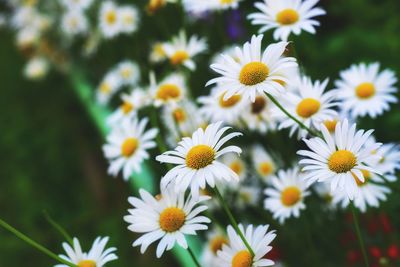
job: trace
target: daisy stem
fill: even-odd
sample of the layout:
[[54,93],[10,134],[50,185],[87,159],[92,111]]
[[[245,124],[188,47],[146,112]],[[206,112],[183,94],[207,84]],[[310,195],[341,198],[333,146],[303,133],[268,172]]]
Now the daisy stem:
[[371,266],[369,264],[368,257],[366,251],[364,242],[360,229],[359,222],[356,209],[353,204],[351,204],[351,208],[352,212],[354,225],[355,227],[356,233],[358,240],[363,256],[365,264],[366,267],[367,267]]
[[201,267],[201,266],[195,255],[189,246],[188,249],[187,249],[190,255],[193,260],[193,261],[197,267]]
[[317,137],[321,137],[321,135],[308,127],[299,120],[292,115],[281,105],[277,99],[276,99],[270,94],[266,92],[267,93],[265,93],[270,100],[286,115],[291,119],[297,123],[301,128],[305,130],[311,135]]
[[220,203],[227,215],[232,225],[236,232],[240,237],[248,250],[252,256],[253,258],[255,255],[255,254],[250,245],[246,239],[244,235],[238,226],[238,224],[234,217],[232,213],[221,194],[216,185],[214,188],[215,195],[216,194],[218,199]]
[[43,213],[45,218],[49,223],[52,226],[62,235],[69,244],[73,245],[73,241],[71,237],[64,228],[60,226],[57,222],[54,221],[48,213],[48,212],[44,210]]
[[[157,113],[155,108],[152,108],[152,110],[150,116],[150,121],[153,127],[158,128],[156,129],[161,129],[159,124],[158,119]],[[161,154],[167,151],[167,148],[160,134],[157,134],[156,138],[156,142],[161,153]]]
[[19,238],[43,253],[57,261],[68,266],[73,267],[77,267],[76,265],[70,262],[63,259],[52,252],[28,237],[1,219],[0,220],[0,226],[1,226]]

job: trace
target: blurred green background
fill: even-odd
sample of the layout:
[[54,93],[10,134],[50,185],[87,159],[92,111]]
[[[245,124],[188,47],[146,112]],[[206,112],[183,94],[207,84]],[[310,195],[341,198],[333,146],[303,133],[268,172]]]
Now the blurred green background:
[[[135,235],[127,231],[122,218],[128,207],[126,200],[132,190],[120,179],[112,179],[106,175],[107,164],[102,155],[102,138],[72,89],[67,77],[53,71],[45,80],[34,82],[25,80],[22,75],[24,60],[14,46],[14,35],[8,30],[0,28],[0,154],[0,217],[57,253],[61,253],[62,238],[45,221],[42,211],[47,210],[53,218],[66,228],[71,234],[79,237],[87,250],[97,235],[111,236],[110,245],[118,245],[119,262],[112,262],[107,266],[162,266],[177,266],[168,252],[162,261],[155,259],[154,246],[143,256],[138,256],[138,249],[130,247]],[[321,4],[329,14],[318,19],[321,23],[316,36],[307,34],[294,38],[297,52],[301,63],[305,65],[308,74],[315,78],[323,79],[328,76],[333,82],[338,76],[338,72],[354,63],[380,61],[383,67],[392,69],[400,74],[400,14],[400,0],[322,0]],[[28,265],[34,267],[51,266],[55,263],[0,228],[0,267]],[[139,42],[125,42],[120,50],[116,40],[102,47],[98,53],[109,63],[97,65],[95,57],[84,66],[93,68],[88,71],[92,83],[97,83],[110,66],[127,56],[144,58],[143,48]],[[375,128],[378,141],[400,141],[400,115],[398,105],[394,105],[392,110],[377,120],[366,119],[362,121],[362,127]],[[189,32],[209,37],[212,51],[232,41],[218,39],[218,32],[210,32],[210,22],[194,26]],[[395,226],[400,224],[400,202],[399,191],[395,191],[383,206]],[[198,73],[199,79],[192,79],[192,84],[199,89],[210,76],[207,61],[202,58]],[[157,23],[165,19],[172,23],[171,32],[177,33],[179,21],[171,21],[169,14],[174,11],[174,6],[160,12],[156,19],[145,18],[148,22]],[[252,28],[243,14],[239,20],[244,26],[244,34],[237,39],[238,44],[246,41],[257,28]],[[241,5],[246,14],[254,10],[251,6],[252,2],[247,0]],[[151,38],[155,40],[170,36],[159,29]],[[217,15],[217,23],[225,23],[229,17],[229,13]],[[141,29],[137,40],[149,34],[148,29]],[[196,94],[205,94],[200,88]],[[324,238],[314,232],[315,238]],[[336,251],[332,256],[342,254]],[[145,71],[142,76],[148,77]],[[142,6],[145,1],[139,1]],[[272,36],[269,31],[266,36]]]

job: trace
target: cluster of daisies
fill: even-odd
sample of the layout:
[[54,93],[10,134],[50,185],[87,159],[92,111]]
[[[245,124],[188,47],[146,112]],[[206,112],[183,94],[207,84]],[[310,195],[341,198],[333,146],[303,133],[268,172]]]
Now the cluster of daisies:
[[[265,210],[282,225],[290,218],[298,218],[307,206],[307,199],[317,194],[331,211],[353,205],[364,213],[368,207],[378,207],[391,193],[388,183],[398,180],[395,173],[400,167],[400,148],[396,143],[383,144],[376,141],[372,130],[357,129],[357,119],[364,117],[376,118],[390,109],[390,105],[396,103],[397,79],[393,71],[381,68],[379,63],[355,64],[340,72],[337,80],[330,84],[330,79],[314,80],[305,74],[292,53],[288,40],[292,34],[297,35],[304,31],[314,34],[319,23],[315,18],[325,14],[324,10],[316,6],[318,0],[265,0],[254,3],[254,12],[247,16],[251,24],[259,26],[259,35],[253,35],[250,40],[241,46],[228,46],[212,57],[210,67],[217,75],[204,85],[211,90],[209,94],[193,98],[189,84],[191,74],[196,71],[196,59],[207,52],[208,45],[205,39],[194,35],[189,38],[183,29],[169,40],[153,43],[145,66],[156,69],[158,64],[169,62],[169,72],[165,75],[151,71],[147,83],[140,82],[142,65],[129,60],[123,61],[112,68],[101,80],[96,91],[96,101],[105,106],[121,91],[120,104],[106,120],[110,130],[102,150],[109,163],[108,173],[113,176],[121,175],[125,180],[138,179],[144,163],[158,149],[156,160],[168,169],[159,176],[159,195],[140,188],[138,196],[127,199],[132,207],[124,218],[128,225],[128,229],[141,235],[133,243],[143,253],[157,241],[156,257],[160,257],[177,245],[189,250],[188,236],[196,236],[209,228],[211,212],[227,212],[231,225],[219,227],[215,220],[204,247],[200,265],[215,267],[248,267],[269,266],[275,263],[268,257],[277,234],[266,225],[252,225],[250,219],[240,218],[239,225],[230,212],[230,204],[243,211],[262,202]],[[132,33],[137,29],[139,18],[137,10],[130,6],[119,6],[110,0],[100,3],[100,33],[107,39],[122,33]],[[105,249],[108,238],[97,238],[88,254],[83,252],[77,239],[63,246],[68,255],[60,257],[81,267],[99,267],[116,258],[113,248]],[[84,12],[92,3],[88,0],[62,0],[66,12],[63,19],[65,32],[76,34],[87,31]],[[182,0],[183,9],[191,15],[239,8],[241,0]],[[304,148],[288,156],[272,150],[264,140],[267,134],[293,137],[301,142]],[[150,0],[147,5],[148,14],[152,14],[172,0]],[[275,42],[267,45],[263,42],[264,33],[272,29]],[[242,144],[242,150],[235,142]],[[25,25],[21,22],[14,25]]]

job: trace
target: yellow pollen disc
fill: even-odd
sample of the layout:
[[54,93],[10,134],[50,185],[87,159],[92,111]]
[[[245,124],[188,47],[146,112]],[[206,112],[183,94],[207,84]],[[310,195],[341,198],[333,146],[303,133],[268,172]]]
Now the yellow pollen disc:
[[164,84],[160,86],[156,94],[156,98],[166,101],[171,99],[175,99],[181,96],[181,91],[179,87],[173,84]]
[[320,103],[318,100],[311,98],[304,98],[297,106],[296,111],[299,116],[304,118],[308,118],[317,113],[320,108]]
[[281,200],[284,206],[292,206],[299,202],[299,201],[301,198],[301,192],[298,187],[292,186],[290,186],[283,190],[281,194]]
[[283,25],[290,25],[296,23],[299,19],[299,15],[297,11],[289,8],[290,9],[285,9],[279,12],[276,16],[276,18],[277,22]]
[[221,250],[223,245],[226,244],[228,244],[228,242],[226,238],[222,236],[218,236],[209,241],[209,247],[211,251],[212,251],[215,256],[217,253],[217,251]]
[[167,208],[160,214],[159,221],[160,227],[163,231],[168,232],[174,232],[178,230],[184,225],[186,217],[186,215],[182,209],[174,207],[169,207],[171,208]]
[[121,150],[122,155],[126,157],[130,157],[136,150],[138,147],[138,140],[135,138],[129,138],[125,140],[122,145]]
[[106,22],[109,24],[113,24],[115,23],[117,18],[116,13],[115,11],[109,11],[108,13],[107,11],[106,18]]
[[266,176],[271,174],[273,171],[273,165],[269,162],[263,162],[259,164],[259,171],[262,175]]
[[243,167],[242,169],[242,164],[238,161],[234,161],[234,162],[229,165],[231,166],[229,166],[231,170],[235,172],[235,173],[239,175],[242,171]]
[[131,77],[132,73],[132,70],[128,68],[124,68],[126,69],[121,70],[121,75],[124,76],[122,77],[126,79]]
[[269,70],[267,66],[264,63],[260,62],[252,62],[247,64],[242,68],[242,69],[239,76],[239,79],[242,84],[250,86],[258,84],[262,82],[267,78],[269,74]]
[[354,179],[359,187],[365,185],[371,177],[371,173],[369,171],[365,170],[361,170],[362,173],[364,178],[364,182],[363,182],[357,178],[357,177],[353,172],[351,173]]
[[251,267],[253,262],[253,258],[251,254],[247,250],[244,250],[237,252],[233,258],[232,259],[232,267]]
[[107,83],[102,83],[100,86],[100,91],[103,93],[109,93],[111,90],[111,86]]
[[347,150],[338,150],[331,155],[328,161],[328,166],[331,171],[338,173],[345,173],[349,171],[354,167],[356,166],[357,160],[356,156],[351,152]]
[[219,105],[224,108],[228,108],[233,106],[237,104],[241,99],[241,96],[237,94],[232,96],[226,100],[224,100],[225,93],[221,95],[219,101]]
[[166,1],[164,0],[149,0],[149,4],[148,2],[147,8],[148,12],[153,13],[155,12],[166,4]]
[[214,160],[215,156],[215,152],[210,146],[206,145],[198,145],[193,147],[189,150],[189,151],[186,156],[186,164],[189,168],[196,169],[200,169],[205,167],[211,164]]
[[334,133],[335,131],[336,126],[337,122],[337,120],[327,120],[323,122],[325,123],[324,124],[330,133]]
[[83,260],[79,262],[77,266],[80,267],[96,267],[96,262],[91,260]]
[[232,4],[234,0],[220,0],[220,3],[224,5],[225,4]]
[[178,108],[173,111],[173,115],[176,122],[184,122],[186,119],[186,114],[184,110],[180,108]]
[[375,94],[375,88],[374,84],[369,82],[364,82],[366,83],[362,83],[355,88],[357,89],[355,89],[357,97],[361,99],[367,99],[371,97]]
[[121,108],[124,114],[128,114],[131,110],[132,112],[133,107],[134,106],[130,103],[126,101],[121,105]]
[[189,54],[185,51],[181,50],[182,51],[177,51],[170,59],[171,64],[176,65],[182,64],[183,62],[189,58]]
[[257,114],[261,113],[264,109],[267,103],[266,102],[265,98],[261,97],[262,96],[257,96],[255,100],[256,101],[251,104],[251,111],[253,114]]

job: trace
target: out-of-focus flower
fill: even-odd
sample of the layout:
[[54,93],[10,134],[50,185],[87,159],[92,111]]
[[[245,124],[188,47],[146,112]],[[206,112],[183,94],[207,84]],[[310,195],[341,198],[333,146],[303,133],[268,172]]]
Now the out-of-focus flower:
[[284,171],[279,171],[277,175],[271,178],[271,187],[267,187],[265,190],[266,198],[264,201],[264,208],[272,212],[274,218],[279,220],[281,224],[287,219],[291,217],[299,217],[301,210],[306,208],[304,201],[304,198],[311,194],[307,190],[306,181],[303,180],[303,176],[297,167]]
[[166,53],[164,49],[164,43],[160,42],[156,42],[158,43],[153,44],[151,50],[151,52],[149,58],[150,62],[155,63],[157,63],[162,61],[166,59],[167,57]]
[[245,230],[243,225],[239,224],[239,227],[242,233],[244,233],[245,237],[255,254],[254,257],[250,253],[243,242],[235,231],[232,226],[228,225],[227,231],[229,239],[228,245],[223,245],[223,249],[217,252],[218,258],[218,266],[223,267],[242,266],[257,267],[274,265],[273,261],[265,258],[267,253],[273,248],[269,245],[276,236],[275,231],[268,231],[269,225],[262,225],[258,226],[254,229],[253,225],[249,225]]
[[137,84],[140,78],[140,70],[138,65],[134,62],[129,60],[125,60],[117,65],[116,69],[116,73],[120,76],[120,78],[122,85],[126,85],[133,86]]
[[252,147],[251,151],[251,155],[252,161],[254,168],[257,172],[257,173],[264,182],[270,182],[269,179],[275,172],[277,168],[276,164],[272,158],[266,150],[260,145],[256,145]]
[[319,22],[312,18],[326,14],[324,10],[315,6],[319,0],[283,0],[279,1],[271,0],[264,0],[264,2],[256,2],[255,7],[261,12],[251,13],[248,17],[253,25],[260,25],[259,34],[275,28],[273,36],[275,40],[279,40],[286,41],[291,33],[298,35],[304,30],[315,35],[315,26],[319,26]]
[[394,72],[387,69],[379,72],[380,67],[379,63],[367,64],[362,63],[358,65],[352,65],[349,69],[345,70],[340,73],[340,80],[336,81],[335,84],[338,90],[337,94],[339,99],[343,101],[342,106],[343,110],[348,113],[354,118],[359,117],[363,117],[367,115],[374,118],[386,111],[390,109],[389,104],[398,102],[394,93],[398,91],[394,86],[397,81],[397,79]]
[[111,1],[102,1],[100,9],[99,24],[102,35],[106,38],[112,38],[116,36],[116,35],[120,33],[121,27],[122,22],[121,17],[118,11],[118,7]]
[[[221,157],[221,162],[228,166],[231,170],[237,174],[239,178],[239,182],[243,182],[246,178],[247,172],[247,168],[246,164],[243,159],[240,158],[239,155],[235,154],[227,154]],[[232,188],[236,188],[241,184],[237,183],[230,183],[226,185]]]
[[170,105],[174,106],[178,102],[185,98],[186,94],[187,94],[186,81],[185,77],[179,73],[174,73],[164,78],[161,82],[157,83],[155,76],[153,73],[150,76],[150,93],[154,100],[154,105],[158,107],[162,105]]
[[286,41],[269,45],[263,53],[261,50],[261,42],[264,35],[252,36],[251,42],[244,43],[243,49],[236,48],[236,57],[240,59],[237,61],[229,55],[221,55],[224,59],[224,63],[216,63],[211,65],[212,69],[221,75],[221,77],[214,78],[207,83],[207,86],[212,84],[217,83],[228,90],[223,98],[227,99],[236,94],[243,95],[243,99],[249,99],[254,102],[257,94],[262,94],[265,92],[276,95],[284,91],[281,80],[286,83],[291,79],[287,75],[290,71],[297,67],[296,59],[291,57],[285,57],[283,54],[287,45]]
[[66,8],[72,10],[80,10],[82,11],[88,8],[92,5],[93,1],[94,0],[60,0],[60,3]]
[[133,172],[140,172],[143,160],[150,158],[147,150],[157,146],[153,140],[158,133],[158,129],[153,128],[147,131],[145,129],[148,122],[147,118],[140,120],[136,117],[131,120],[125,120],[113,127],[111,132],[107,137],[107,143],[102,147],[106,158],[111,162],[107,172],[115,177],[122,169],[123,178],[127,181]]
[[277,125],[277,121],[274,115],[274,111],[272,102],[263,94],[257,95],[254,102],[248,101],[247,102],[241,114],[241,119],[250,130],[257,131],[261,133],[265,133],[270,130],[275,130]]
[[219,267],[218,263],[217,252],[221,250],[222,250],[223,245],[229,244],[228,243],[228,239],[223,231],[218,228],[214,229],[207,234],[207,242],[205,243],[201,260],[202,262],[202,266],[215,267]]
[[331,187],[332,194],[334,195],[339,191],[343,191],[351,201],[359,194],[359,189],[356,181],[365,182],[365,178],[362,171],[365,170],[375,173],[379,171],[372,167],[376,161],[379,160],[379,156],[370,153],[380,147],[381,143],[374,143],[368,146],[364,145],[374,130],[367,131],[361,130],[356,131],[356,124],[349,126],[347,119],[342,122],[336,124],[335,137],[332,137],[325,126],[321,124],[321,130],[323,135],[323,139],[319,137],[304,140],[307,145],[312,151],[304,150],[297,151],[297,153],[308,158],[303,159],[299,162],[304,166],[302,170],[306,172],[305,177],[310,184],[314,182],[329,182]]
[[109,72],[103,79],[97,89],[96,93],[96,97],[98,102],[103,105],[108,103],[112,96],[117,92],[120,87],[122,82],[121,81],[120,76],[113,72]]
[[[103,267],[107,263],[114,260],[118,259],[115,253],[116,249],[115,247],[105,249],[107,243],[109,239],[108,237],[100,238],[102,237],[97,237],[88,253],[82,252],[82,249],[78,239],[76,238],[73,239],[73,246],[67,243],[63,243],[63,247],[67,255],[60,255],[60,257],[67,261],[77,265],[79,267]],[[63,264],[59,264],[54,267],[69,267]]]
[[82,34],[87,33],[88,29],[88,23],[86,17],[81,10],[77,9],[73,9],[68,11],[63,15],[61,24],[62,30],[65,34],[70,35]]
[[200,188],[205,189],[207,183],[211,187],[215,186],[216,181],[234,182],[238,180],[238,175],[227,166],[218,161],[219,156],[229,153],[241,153],[241,148],[232,145],[222,148],[225,143],[236,136],[240,136],[242,133],[234,132],[222,137],[229,127],[220,128],[223,122],[219,122],[211,124],[204,130],[200,128],[193,133],[192,137],[184,137],[175,150],[166,152],[156,157],[156,160],[164,163],[168,163],[177,165],[168,172],[161,180],[161,186],[165,187],[170,184],[175,187],[175,191],[185,191],[189,186],[194,197],[198,197]]
[[121,27],[120,32],[129,34],[134,32],[138,29],[139,25],[139,19],[140,21],[139,13],[135,7],[131,6],[123,6],[119,8],[118,9],[118,17],[120,17],[121,23]]
[[182,65],[192,71],[196,69],[196,65],[193,59],[197,54],[204,52],[207,48],[207,44],[204,38],[199,38],[196,36],[192,36],[188,41],[185,33],[182,30],[177,37],[176,35],[171,41],[164,44],[163,49],[171,64],[175,66]]
[[146,191],[142,189],[139,191],[141,198],[131,197],[127,200],[135,208],[129,210],[129,215],[125,216],[124,220],[130,224],[128,229],[133,232],[144,234],[134,242],[133,246],[141,246],[140,250],[143,255],[149,245],[160,239],[157,248],[156,254],[158,258],[161,257],[165,250],[169,250],[173,248],[176,243],[187,250],[188,246],[185,235],[196,235],[196,231],[209,229],[206,224],[211,222],[207,217],[198,215],[203,211],[207,210],[207,206],[198,204],[210,198],[202,195],[198,200],[194,200],[191,196],[185,198],[185,192],[177,193],[171,188],[163,189],[158,200]]
[[49,62],[45,58],[37,56],[31,59],[27,62],[25,66],[24,73],[25,77],[29,79],[36,80],[43,79],[41,78],[45,77],[49,70]]
[[183,0],[183,4],[186,11],[192,13],[202,13],[207,11],[222,10],[228,9],[230,8],[235,9],[239,6],[239,2],[243,1],[241,0]]

